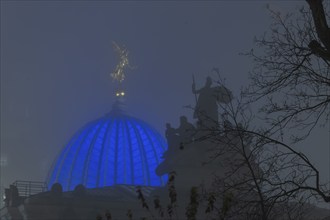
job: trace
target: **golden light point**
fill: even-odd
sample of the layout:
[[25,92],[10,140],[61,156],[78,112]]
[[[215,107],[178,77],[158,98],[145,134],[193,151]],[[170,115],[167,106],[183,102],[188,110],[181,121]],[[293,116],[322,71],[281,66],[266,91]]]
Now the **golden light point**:
[[125,92],[123,91],[117,91],[116,94],[117,97],[121,96],[125,96]]

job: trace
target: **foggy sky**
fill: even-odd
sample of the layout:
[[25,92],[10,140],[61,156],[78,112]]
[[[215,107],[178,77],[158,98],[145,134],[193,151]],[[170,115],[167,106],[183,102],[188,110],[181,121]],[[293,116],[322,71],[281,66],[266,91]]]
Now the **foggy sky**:
[[[238,53],[249,51],[253,46],[253,37],[262,35],[269,28],[270,16],[266,9],[266,4],[281,12],[294,11],[305,3],[296,1],[222,1],[218,2],[210,1],[164,1],[152,2],[146,1],[134,2],[100,1],[96,2],[82,1],[48,1],[44,2],[32,1],[1,1],[1,158],[7,158],[7,165],[1,168],[1,185],[7,186],[16,180],[29,180],[44,181],[50,166],[57,154],[76,131],[88,122],[98,118],[110,111],[114,98],[114,86],[109,73],[114,70],[118,60],[112,46],[112,41],[125,45],[130,52],[130,63],[137,68],[127,72],[127,80],[123,83],[126,90],[126,109],[132,116],[142,119],[154,127],[163,135],[166,121],[172,123],[174,127],[178,127],[180,115],[186,115],[191,121],[192,111],[182,107],[189,105],[194,106],[195,100],[191,92],[192,74],[195,75],[197,87],[203,86],[206,76],[217,77],[210,72],[213,67],[219,67],[222,77],[226,79],[226,85],[238,97],[241,86],[246,86],[248,82],[248,74],[253,65],[251,59]],[[323,180],[329,180],[329,130],[317,128],[310,138],[298,148],[307,154],[319,169]]]

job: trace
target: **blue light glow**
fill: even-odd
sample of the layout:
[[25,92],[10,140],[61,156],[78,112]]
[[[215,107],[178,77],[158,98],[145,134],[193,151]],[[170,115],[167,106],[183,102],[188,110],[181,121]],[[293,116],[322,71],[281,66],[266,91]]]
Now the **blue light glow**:
[[149,186],[164,186],[167,180],[167,176],[158,177],[155,172],[157,166],[161,163],[161,157],[166,149],[166,143],[162,136],[144,122],[135,118],[124,115],[108,115],[88,124],[75,134],[68,144],[63,148],[50,171],[48,178],[48,189],[55,183],[60,183],[65,191],[73,190],[77,184],[82,184],[88,188],[103,187],[118,184],[123,184]]

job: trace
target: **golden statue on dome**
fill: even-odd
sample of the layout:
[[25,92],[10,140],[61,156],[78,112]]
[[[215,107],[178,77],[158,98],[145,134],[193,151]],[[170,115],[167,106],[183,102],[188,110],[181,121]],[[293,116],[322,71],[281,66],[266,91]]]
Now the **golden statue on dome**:
[[124,46],[120,47],[119,45],[114,42],[111,43],[113,43],[113,47],[117,54],[119,58],[119,62],[116,67],[115,69],[110,75],[114,81],[118,81],[119,85],[119,89],[116,91],[116,95],[117,97],[124,96],[125,94],[124,90],[121,87],[121,83],[124,81],[125,77],[125,69],[127,68],[131,68],[130,64],[129,66],[129,61],[128,56],[129,52]]

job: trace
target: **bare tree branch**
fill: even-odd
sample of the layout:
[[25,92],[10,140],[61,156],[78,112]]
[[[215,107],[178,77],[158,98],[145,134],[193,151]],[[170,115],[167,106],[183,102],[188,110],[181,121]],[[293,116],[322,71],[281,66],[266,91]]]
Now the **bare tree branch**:
[[287,129],[298,131],[292,137],[292,141],[297,141],[302,140],[308,136],[317,125],[325,125],[330,119],[329,109],[330,99],[330,53],[328,48],[330,44],[330,31],[326,19],[329,17],[324,9],[323,5],[321,0],[307,0],[311,10],[301,8],[299,16],[294,14],[282,15],[275,11],[269,9],[273,20],[271,27],[271,32],[260,38],[255,40],[258,50],[252,50],[247,54],[253,59],[255,66],[251,73],[251,84],[243,93],[244,96],[249,98],[249,103],[263,100],[267,103],[260,108],[260,113],[264,113],[263,118],[273,127],[274,132],[283,131]]

